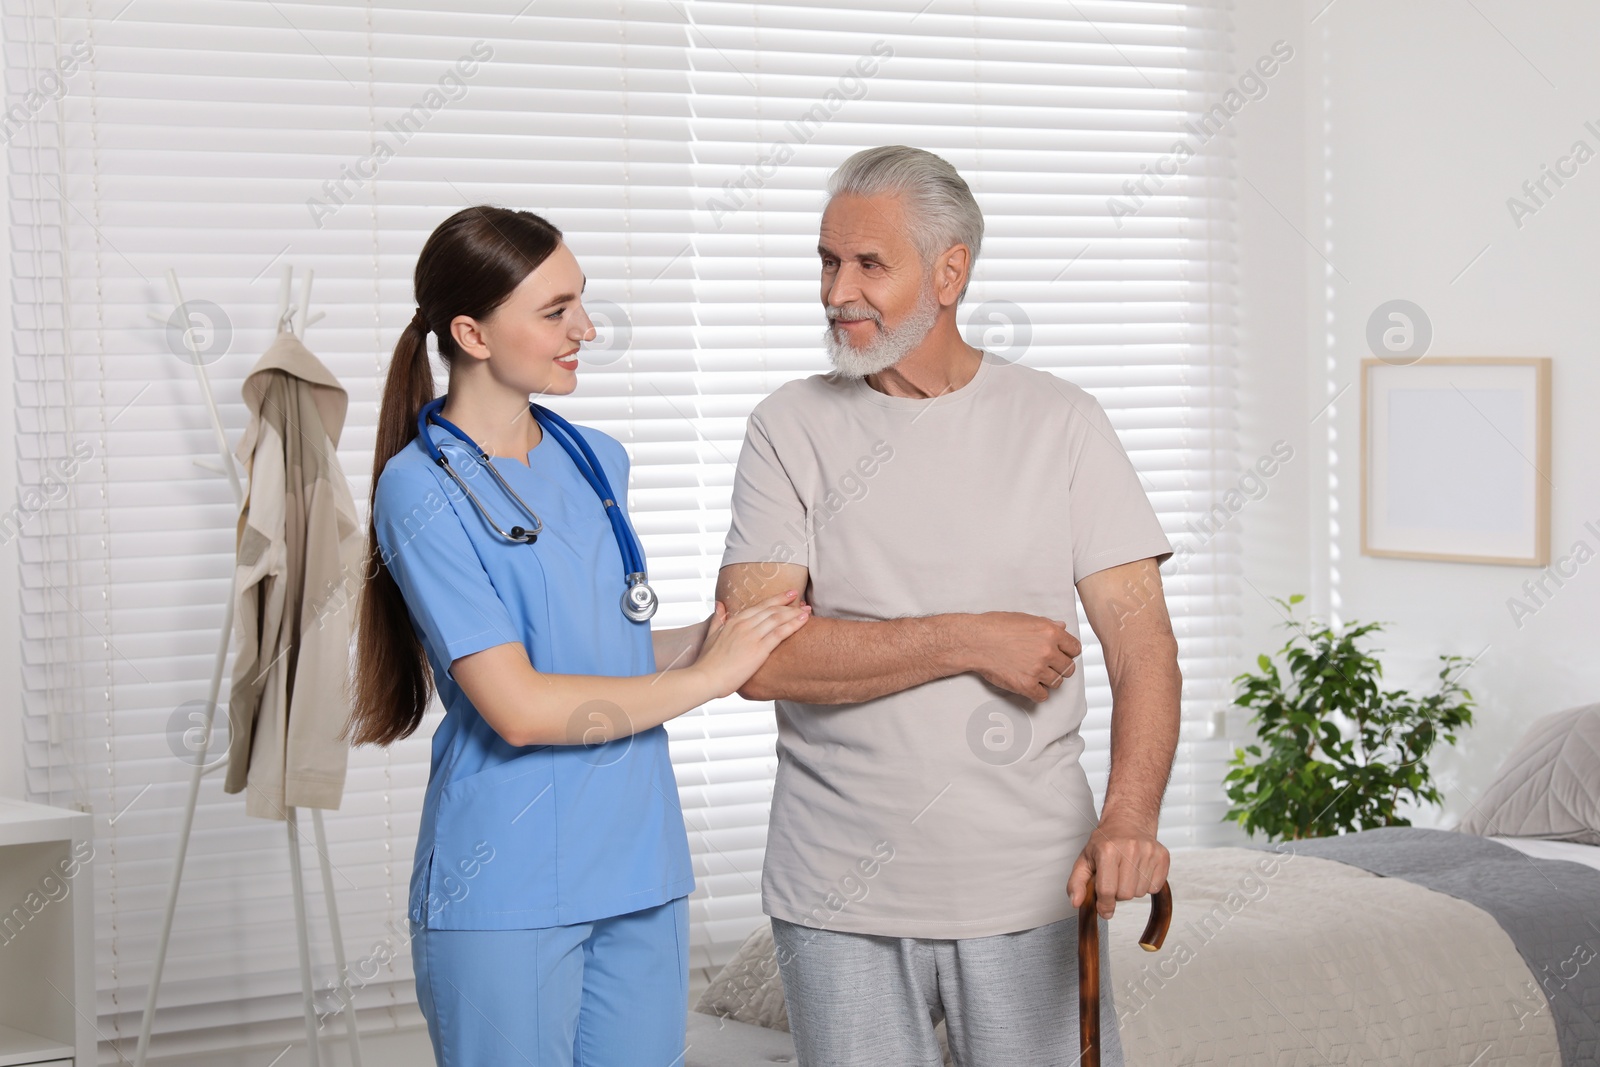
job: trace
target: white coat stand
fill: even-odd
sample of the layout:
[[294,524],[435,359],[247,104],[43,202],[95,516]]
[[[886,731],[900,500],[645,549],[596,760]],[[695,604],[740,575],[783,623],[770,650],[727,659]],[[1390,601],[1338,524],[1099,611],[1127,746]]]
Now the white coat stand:
[[[151,1033],[202,777],[227,763],[224,759],[209,767],[205,765],[233,628],[234,597],[229,593],[205,709],[205,724],[190,781],[176,857],[136,1052],[135,1067],[145,1066]],[[320,1067],[297,808],[287,807],[286,823],[309,1067]],[[221,464],[219,471],[227,476],[237,507],[243,508],[244,492],[205,367],[190,330],[184,330],[184,336],[213,428]],[[321,809],[313,809],[314,844],[319,857],[336,967],[342,982],[346,964]],[[303,338],[306,327],[323,316],[307,317],[313,272],[305,272],[298,307],[290,307],[293,268],[286,266],[280,290],[278,330],[298,326],[295,336]],[[351,1067],[362,1067],[359,1034],[352,1003],[341,1004],[349,1041]],[[166,272],[170,294],[175,310],[185,307],[175,270]],[[170,317],[152,314],[152,318],[166,323]]]

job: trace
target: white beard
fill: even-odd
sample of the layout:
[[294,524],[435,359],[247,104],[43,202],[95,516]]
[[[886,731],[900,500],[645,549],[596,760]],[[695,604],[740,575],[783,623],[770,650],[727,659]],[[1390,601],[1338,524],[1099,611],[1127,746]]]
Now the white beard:
[[894,366],[922,342],[936,323],[939,305],[928,288],[920,293],[917,308],[895,327],[884,327],[880,316],[874,310],[869,317],[878,324],[878,333],[865,345],[858,348],[840,336],[834,322],[838,311],[848,310],[855,314],[870,310],[865,308],[829,309],[829,324],[825,327],[823,337],[830,360],[841,375],[848,378],[863,378]]

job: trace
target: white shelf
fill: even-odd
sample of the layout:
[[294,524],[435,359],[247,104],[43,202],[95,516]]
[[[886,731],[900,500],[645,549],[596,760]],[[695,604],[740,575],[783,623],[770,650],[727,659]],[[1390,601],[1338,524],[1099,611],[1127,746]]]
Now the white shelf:
[[84,813],[18,801],[0,797],[0,847],[11,845],[71,839],[89,833],[90,817]]
[[0,798],[0,942],[0,1062],[0,1066],[89,1067],[96,1062],[97,1043],[92,1021],[95,1010],[93,952],[93,821],[90,814]]
[[0,1067],[17,1067],[55,1060],[71,1060],[75,1053],[73,1046],[0,1024]]

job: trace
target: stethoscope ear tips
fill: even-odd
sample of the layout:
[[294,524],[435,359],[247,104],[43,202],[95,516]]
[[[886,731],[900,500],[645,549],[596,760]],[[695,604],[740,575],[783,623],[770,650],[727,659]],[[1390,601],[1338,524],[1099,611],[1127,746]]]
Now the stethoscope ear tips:
[[512,539],[525,544],[532,544],[536,542],[538,534],[531,532],[520,526],[513,526],[509,532],[509,535]]

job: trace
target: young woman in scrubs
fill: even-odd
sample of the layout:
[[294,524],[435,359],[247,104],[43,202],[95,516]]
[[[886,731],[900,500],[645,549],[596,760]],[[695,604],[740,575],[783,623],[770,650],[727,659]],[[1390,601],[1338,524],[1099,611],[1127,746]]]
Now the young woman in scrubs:
[[[440,1067],[534,1064],[544,1067],[664,1067],[682,1060],[687,1007],[687,894],[695,887],[664,721],[736,690],[809,615],[792,590],[729,616],[721,603],[696,626],[656,630],[623,614],[624,556],[600,498],[575,461],[530,412],[529,397],[572,393],[580,344],[596,335],[580,301],[585,278],[557,228],[530,212],[475,206],[446,219],[426,241],[413,275],[418,311],[395,349],[378,417],[366,582],[361,602],[352,737],[356,743],[390,744],[416,730],[435,687],[446,711],[436,731],[407,906],[418,995]],[[432,332],[449,374],[441,417],[477,443],[512,492],[483,470],[478,451],[430,420],[425,431],[471,490],[465,493],[420,441],[417,417],[434,392],[426,340]],[[629,461],[622,444],[598,429],[579,427],[612,487],[627,487]],[[537,513],[540,531],[533,543],[518,543],[496,531],[536,525],[512,494]]]

